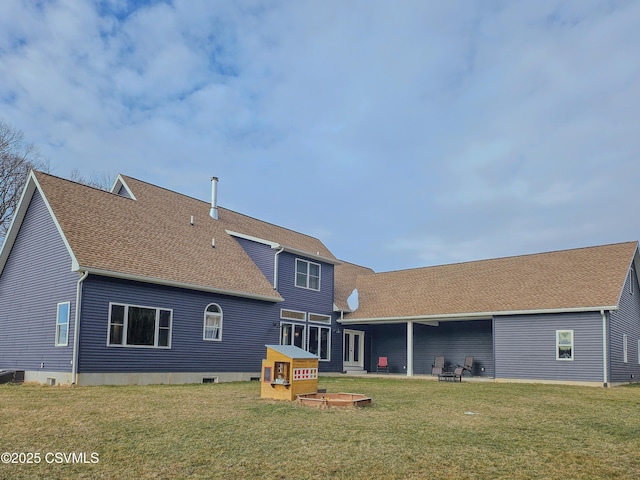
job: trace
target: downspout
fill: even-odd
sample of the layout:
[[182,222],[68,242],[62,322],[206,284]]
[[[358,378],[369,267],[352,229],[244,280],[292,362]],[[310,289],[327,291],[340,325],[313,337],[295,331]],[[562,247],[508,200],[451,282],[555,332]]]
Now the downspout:
[[407,324],[407,376],[413,376],[413,321],[408,321]]
[[71,384],[76,385],[77,375],[78,360],[79,340],[80,316],[81,308],[81,302],[82,282],[88,277],[89,273],[86,270],[77,282],[76,301],[76,308],[74,326],[74,335],[72,359],[72,371]]
[[603,379],[604,383],[603,385],[605,388],[608,387],[608,361],[607,338],[607,319],[606,314],[604,308],[601,312],[602,319],[603,337]]
[[274,258],[274,271],[273,286],[274,290],[277,290],[278,274],[278,255],[285,249],[282,245],[279,250],[275,253]]

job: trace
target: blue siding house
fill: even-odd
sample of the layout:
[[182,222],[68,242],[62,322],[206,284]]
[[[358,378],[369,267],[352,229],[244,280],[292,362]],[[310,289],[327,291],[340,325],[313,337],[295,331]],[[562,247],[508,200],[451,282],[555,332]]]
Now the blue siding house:
[[450,367],[474,356],[473,376],[501,381],[580,383],[605,386],[636,381],[640,376],[640,290],[636,273],[640,258],[635,242],[381,273],[337,259],[319,239],[217,206],[217,179],[212,179],[212,202],[204,202],[121,174],[108,192],[39,172],[31,173],[0,253],[0,370],[24,370],[26,381],[81,385],[208,382],[246,380],[259,377],[266,344],[294,345],[318,356],[320,373],[375,372],[378,357],[388,357],[390,373],[429,376],[434,357],[443,356]]
[[[636,271],[640,260],[637,241],[617,244],[383,273],[361,274],[350,281],[358,293],[358,308],[342,315],[341,324],[364,337],[362,344],[368,351],[360,362],[363,369],[374,370],[378,356],[388,356],[390,371],[409,375],[430,373],[435,356],[443,356],[450,366],[462,364],[467,356],[475,357],[472,374],[501,381],[523,382],[570,383],[606,386],[637,381],[640,376],[640,295]],[[350,268],[345,264],[335,269]]]
[[[61,384],[183,383],[188,382],[246,380],[259,376],[266,344],[294,344],[318,356],[320,372],[342,372],[340,331],[334,306],[334,266],[340,263],[319,240],[203,202],[127,177],[119,176],[111,193],[38,172],[32,172],[0,254],[0,370],[25,370],[25,380]],[[216,179],[212,183],[215,200]]]

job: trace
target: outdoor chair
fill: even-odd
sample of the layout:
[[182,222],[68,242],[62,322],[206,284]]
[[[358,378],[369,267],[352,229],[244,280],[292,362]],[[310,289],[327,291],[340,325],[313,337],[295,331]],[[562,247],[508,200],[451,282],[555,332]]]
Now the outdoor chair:
[[385,356],[381,356],[378,361],[377,368],[377,373],[384,372],[384,373],[388,373],[388,358]]
[[474,358],[473,356],[470,356],[466,357],[463,365],[457,365],[458,367],[462,367],[463,371],[467,371],[472,375],[473,375],[472,371],[473,367]]
[[453,381],[453,382],[457,381],[462,382],[462,375],[465,370],[463,366],[458,365],[452,373],[451,371],[443,372],[438,375],[438,380],[441,381]]
[[432,375],[441,375],[444,371],[444,367],[445,361],[444,356],[437,356],[436,358],[435,356],[434,364],[432,364]]

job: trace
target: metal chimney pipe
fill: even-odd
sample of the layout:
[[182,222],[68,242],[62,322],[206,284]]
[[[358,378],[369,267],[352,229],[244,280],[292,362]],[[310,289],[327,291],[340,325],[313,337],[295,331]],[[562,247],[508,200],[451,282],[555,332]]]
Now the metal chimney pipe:
[[218,177],[211,177],[212,187],[212,195],[211,204],[210,215],[214,220],[218,220],[217,194]]

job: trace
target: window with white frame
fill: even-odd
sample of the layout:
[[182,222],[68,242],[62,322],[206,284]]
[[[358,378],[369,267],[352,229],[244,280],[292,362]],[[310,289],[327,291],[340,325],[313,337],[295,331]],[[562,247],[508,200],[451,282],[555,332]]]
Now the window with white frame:
[[323,315],[319,314],[309,313],[308,318],[309,322],[313,322],[327,324],[331,325],[331,316],[327,315]]
[[556,330],[556,360],[574,360],[574,330]]
[[69,321],[70,315],[70,302],[62,302],[57,304],[56,332],[55,339],[55,346],[68,346]]
[[306,313],[301,311],[289,310],[285,309],[281,309],[280,312],[280,318],[283,319],[299,321],[305,321],[306,319]]
[[295,285],[298,287],[320,291],[320,264],[301,259],[296,259],[296,272]]
[[628,363],[628,338],[627,334],[623,334],[623,361],[625,364]]
[[219,305],[215,304],[209,304],[205,310],[203,332],[203,340],[212,341],[222,341],[222,324],[223,318],[222,311]]
[[172,310],[150,307],[146,307],[124,304],[118,304],[110,303],[108,342],[108,346],[124,346],[158,348],[170,348],[171,340]]
[[308,325],[308,351],[313,354],[318,356],[320,360],[330,360],[330,337],[331,329],[332,328],[312,325]]
[[280,345],[292,345],[304,349],[305,347],[305,325],[283,322],[282,322],[280,326]]

